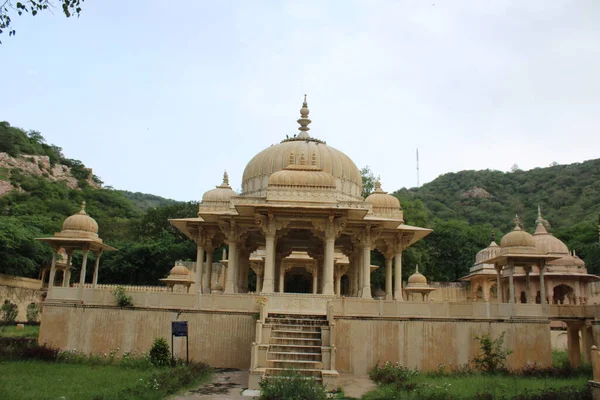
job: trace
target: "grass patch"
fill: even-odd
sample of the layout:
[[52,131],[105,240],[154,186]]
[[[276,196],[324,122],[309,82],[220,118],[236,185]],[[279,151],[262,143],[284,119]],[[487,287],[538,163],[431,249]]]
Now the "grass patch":
[[87,399],[110,398],[127,389],[133,388],[140,382],[148,379],[155,372],[151,369],[145,370],[121,368],[117,366],[94,366],[51,363],[36,361],[12,361],[0,363],[0,398],[11,399]]
[[42,399],[87,400],[132,399],[159,400],[210,377],[210,368],[201,364],[168,368],[126,368],[116,365],[96,365],[53,363],[38,361],[0,361],[0,398],[17,400]]
[[554,368],[564,368],[569,367],[568,352],[567,350],[552,350],[552,364]]
[[462,399],[485,398],[482,394],[490,395],[489,399],[509,399],[527,392],[539,392],[544,390],[571,387],[577,390],[584,389],[589,378],[585,376],[579,376],[571,378],[561,378],[551,377],[539,378],[473,373],[465,376],[429,376],[425,374],[417,374],[410,379],[410,383],[415,385],[414,389],[409,391],[401,390],[394,384],[381,385],[364,396],[362,400],[427,399]]
[[25,325],[23,330],[18,330],[15,325],[10,325],[8,326],[4,326],[0,327],[0,337],[12,337],[37,338],[39,335],[39,325]]

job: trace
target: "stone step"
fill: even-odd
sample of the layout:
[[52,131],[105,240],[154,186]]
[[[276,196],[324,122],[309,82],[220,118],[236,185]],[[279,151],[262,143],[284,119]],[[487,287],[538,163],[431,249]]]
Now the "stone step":
[[321,339],[321,332],[304,331],[292,330],[271,330],[271,337],[279,337],[302,338],[308,338]]
[[296,331],[315,332],[321,332],[321,326],[309,325],[287,324],[281,324],[277,323],[279,324],[273,324],[272,327],[273,330],[292,330]]
[[273,337],[273,335],[270,339],[270,344],[273,345],[285,344],[290,345],[304,345],[321,346],[321,339],[307,338],[302,338],[280,337]]
[[281,351],[268,351],[268,357],[272,357],[272,359],[281,360],[287,360],[310,361],[315,361],[320,362],[322,358],[322,354],[320,352],[316,353],[312,352],[297,352],[287,351],[289,352]]
[[295,353],[293,352],[300,353],[316,353],[321,354],[321,346],[311,345],[305,345],[283,344],[271,344],[269,348],[269,352],[290,352]]
[[[303,369],[298,368],[293,370],[293,372],[305,377],[321,378],[321,373],[322,369],[310,368],[301,368]],[[290,368],[272,367],[267,367],[264,375],[274,376],[272,375],[281,375],[283,374],[282,378],[290,378],[284,375],[290,373]]]
[[294,360],[278,360],[267,360],[268,367],[274,368],[278,368],[296,370],[304,370],[309,369],[322,370],[324,364],[320,361]]

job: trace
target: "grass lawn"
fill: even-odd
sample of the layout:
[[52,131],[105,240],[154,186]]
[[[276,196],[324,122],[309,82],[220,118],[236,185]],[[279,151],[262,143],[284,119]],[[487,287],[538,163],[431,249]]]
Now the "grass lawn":
[[37,338],[39,334],[39,325],[25,325],[23,330],[19,330],[14,326],[6,326],[0,327],[0,337],[20,337]]
[[153,368],[144,369],[132,368],[126,368],[114,365],[101,365],[95,366],[75,364],[52,363],[37,361],[8,361],[0,363],[0,399],[12,399],[16,400],[25,399],[55,399],[69,400],[73,399],[82,400],[91,399],[164,399],[164,394],[148,388],[141,392],[129,393],[123,391],[137,386],[141,379],[145,381],[157,370]]
[[[573,386],[580,390],[586,385],[589,377],[583,376],[562,379],[558,378],[538,378],[484,375],[478,374],[463,376],[434,377],[423,374],[419,374],[411,378],[410,382],[418,385],[418,393],[427,397],[434,394],[447,394],[456,399],[471,399],[476,393],[487,393],[500,398],[509,398],[527,391],[536,391],[548,388],[558,388],[568,386]],[[393,386],[380,386],[364,396],[364,400],[375,399],[383,399],[410,398],[407,392],[400,392]],[[414,398],[420,397],[416,392]]]

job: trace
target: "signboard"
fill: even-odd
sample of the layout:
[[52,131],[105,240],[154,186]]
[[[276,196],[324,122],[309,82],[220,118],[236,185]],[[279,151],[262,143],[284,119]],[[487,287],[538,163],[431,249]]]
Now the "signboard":
[[187,321],[172,321],[172,335],[176,337],[187,337],[188,335],[188,325]]
[[172,321],[172,330],[171,345],[172,361],[175,362],[174,349],[174,337],[185,337],[186,341],[186,362],[189,363],[189,354],[188,331],[188,321]]

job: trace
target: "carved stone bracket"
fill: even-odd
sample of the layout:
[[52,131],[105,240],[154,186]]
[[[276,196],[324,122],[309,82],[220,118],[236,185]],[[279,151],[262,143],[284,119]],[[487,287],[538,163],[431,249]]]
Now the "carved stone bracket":
[[344,264],[342,265],[336,265],[335,272],[335,278],[338,279],[339,279],[347,273],[349,268],[349,264]]
[[328,238],[338,238],[341,234],[345,228],[347,224],[347,219],[344,217],[333,218],[335,217],[331,216],[326,220],[319,220],[311,221],[313,227],[314,228],[310,230],[317,236],[323,239]]
[[265,236],[276,236],[280,230],[284,229],[290,224],[291,220],[288,218],[276,218],[271,214],[267,215],[255,214],[255,223],[259,228]]

